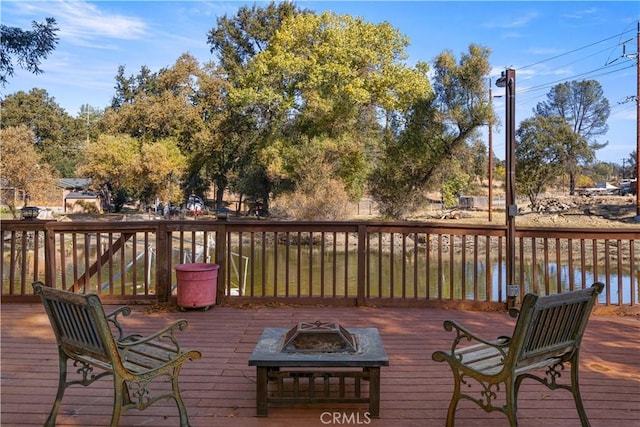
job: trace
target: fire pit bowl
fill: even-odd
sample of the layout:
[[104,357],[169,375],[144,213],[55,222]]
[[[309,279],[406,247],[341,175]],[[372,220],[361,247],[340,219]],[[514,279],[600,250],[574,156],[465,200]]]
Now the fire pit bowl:
[[325,323],[318,321],[314,322],[301,322],[295,327],[288,331],[283,337],[283,342],[281,351],[285,353],[354,353],[358,351],[358,343],[356,335],[349,332],[339,324],[335,323]]

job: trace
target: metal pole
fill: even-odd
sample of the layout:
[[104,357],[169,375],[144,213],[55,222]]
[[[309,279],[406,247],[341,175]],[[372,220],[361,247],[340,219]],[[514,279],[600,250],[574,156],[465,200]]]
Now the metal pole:
[[515,70],[511,69],[507,69],[496,83],[497,87],[505,87],[506,103],[506,154],[505,158],[506,166],[506,172],[505,183],[507,236],[506,243],[507,260],[506,264],[507,292],[507,309],[514,308],[519,292],[519,287],[515,285],[516,281],[515,272],[515,218],[517,214],[517,210],[515,192],[515,93],[516,89],[515,74]]
[[637,110],[636,119],[636,138],[637,142],[636,155],[636,218],[640,218],[640,191],[639,187],[640,181],[640,113],[640,21],[637,22],[637,43],[636,60],[637,70],[636,103]]
[[[488,145],[488,150],[489,154],[488,163],[488,186],[489,184],[488,193],[488,221],[491,222],[492,220],[492,201],[493,171],[493,158],[492,153],[493,149],[492,134],[492,127],[493,121],[491,118],[489,122]],[[491,107],[491,113],[493,116],[493,109],[491,81],[489,83],[489,99]]]

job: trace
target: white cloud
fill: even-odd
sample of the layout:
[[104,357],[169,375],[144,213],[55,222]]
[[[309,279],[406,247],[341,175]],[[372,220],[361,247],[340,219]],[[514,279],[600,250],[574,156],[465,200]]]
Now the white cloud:
[[491,22],[487,22],[482,25],[486,28],[510,29],[519,28],[523,27],[527,25],[538,17],[538,12],[529,12],[529,13],[520,15],[519,13],[515,18],[509,18],[502,16]]
[[555,48],[531,48],[527,50],[527,54],[550,56],[557,55],[564,52],[562,50]]
[[596,17],[598,13],[598,9],[594,7],[589,8],[585,9],[574,10],[573,13],[568,14],[564,14],[563,17],[573,19],[583,19],[587,17]]
[[48,16],[55,17],[59,30],[58,36],[71,44],[99,48],[114,49],[108,39],[131,40],[142,39],[147,35],[148,25],[139,17],[110,13],[100,9],[99,4],[90,3],[85,1],[48,1],[29,3],[14,3],[17,12],[22,15],[29,15],[36,20],[42,20]]

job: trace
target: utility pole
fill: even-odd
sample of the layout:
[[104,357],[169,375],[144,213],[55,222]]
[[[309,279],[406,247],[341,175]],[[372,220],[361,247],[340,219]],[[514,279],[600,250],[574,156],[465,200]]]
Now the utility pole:
[[[636,42],[637,46],[635,54],[626,54],[626,43],[632,40],[631,38],[623,43],[622,58],[635,58],[636,62],[636,96],[627,96],[625,100],[618,103],[627,103],[635,98],[636,106],[636,168],[635,172],[636,182],[636,215],[635,220],[640,222],[640,192],[638,186],[640,183],[640,21],[637,21],[637,29]],[[623,160],[623,175],[624,173],[624,158]],[[617,57],[615,60],[608,63],[607,65],[617,60]]]

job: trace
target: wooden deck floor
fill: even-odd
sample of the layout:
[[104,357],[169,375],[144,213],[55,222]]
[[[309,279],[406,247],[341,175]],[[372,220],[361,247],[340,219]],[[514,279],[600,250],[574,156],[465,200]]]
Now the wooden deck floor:
[[[138,305],[124,323],[143,333],[150,333],[176,318],[186,318],[191,325],[181,336],[182,345],[203,351],[203,359],[185,364],[181,377],[181,387],[193,426],[283,426],[287,427],[337,425],[412,426],[443,426],[452,389],[452,377],[446,365],[432,361],[431,352],[448,346],[452,335],[441,327],[444,319],[455,319],[489,338],[511,333],[514,320],[504,313],[411,308],[242,308],[216,307],[208,311],[155,312]],[[382,368],[381,417],[371,420],[366,416],[367,406],[362,404],[272,405],[267,418],[255,417],[255,369],[247,366],[247,360],[265,326],[294,327],[300,321],[337,321],[347,327],[379,327],[391,366]],[[2,304],[1,309],[1,426],[43,425],[55,395],[58,369],[55,342],[41,306],[37,304]],[[593,315],[583,342],[581,365],[581,383],[585,407],[593,426],[640,427],[640,322],[638,318]],[[552,392],[537,383],[525,381],[520,392],[518,412],[521,426],[580,426],[570,393],[562,390]],[[68,390],[58,417],[58,426],[107,426],[111,415],[112,391],[110,379],[103,379],[88,388],[77,386]],[[173,401],[164,401],[145,411],[127,411],[121,418],[120,426],[178,426],[177,410]],[[486,413],[463,401],[457,416],[459,426],[507,426],[506,418],[498,413]],[[325,413],[338,413],[337,421]]]

